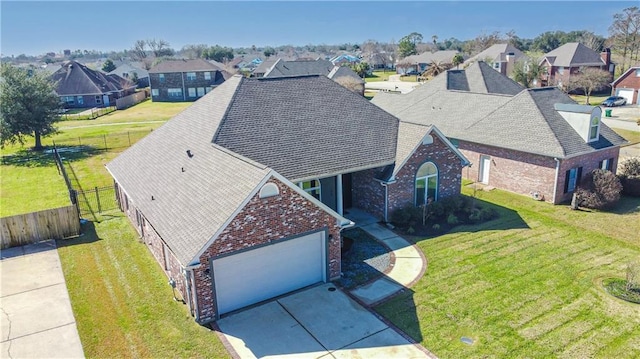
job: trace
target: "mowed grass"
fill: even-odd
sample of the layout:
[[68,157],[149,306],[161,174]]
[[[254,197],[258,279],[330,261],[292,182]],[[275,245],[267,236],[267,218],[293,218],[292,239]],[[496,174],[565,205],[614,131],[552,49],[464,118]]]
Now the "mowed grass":
[[[622,301],[606,294],[600,280],[609,277],[624,277],[625,265],[632,260],[640,261],[640,199],[624,198],[614,212],[572,211],[563,205],[556,206],[534,201],[527,197],[495,190],[477,193],[482,200],[494,204],[501,214],[499,219],[476,226],[465,226],[445,235],[431,239],[418,240],[417,244],[429,262],[424,276],[411,290],[377,307],[377,311],[438,356],[444,358],[546,358],[553,357],[576,358],[640,358],[640,306]],[[475,344],[468,345],[461,342],[461,336],[472,338]]]
[[[162,103],[147,101],[125,110],[115,112],[95,120],[73,121],[64,121],[57,124],[59,128],[58,134],[42,139],[43,146],[52,146],[54,142],[60,147],[88,146],[91,150],[80,153],[65,152],[61,155],[67,159],[73,168],[83,189],[112,185],[112,181],[104,165],[134,143],[162,125],[170,118],[193,103]],[[0,213],[2,217],[69,205],[70,203],[63,177],[58,174],[52,154],[36,153],[30,150],[34,140],[28,137],[24,147],[18,144],[6,146],[2,151],[0,190]]]
[[111,219],[83,225],[83,236],[75,239],[58,241],[58,251],[85,356],[89,358],[226,358],[230,356],[215,333],[197,324],[189,313],[187,306],[173,299],[173,294],[167,278],[144,244],[139,242],[137,234],[123,215],[119,212],[114,212]]
[[[592,105],[599,105],[607,98],[612,95],[606,94],[600,94],[598,95],[593,95],[589,97],[589,103]],[[569,96],[579,104],[586,104],[586,96],[584,95],[573,95],[573,94]]]
[[622,129],[612,128],[615,132],[630,142],[629,143],[625,145],[630,145],[640,143],[640,131],[634,131],[626,130]]

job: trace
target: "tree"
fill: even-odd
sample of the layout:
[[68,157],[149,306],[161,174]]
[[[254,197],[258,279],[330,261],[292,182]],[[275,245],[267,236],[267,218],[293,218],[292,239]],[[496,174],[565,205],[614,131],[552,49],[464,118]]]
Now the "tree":
[[616,204],[619,200],[622,189],[622,185],[617,176],[610,171],[600,169],[596,169],[586,175],[576,190],[575,193],[580,205],[588,208],[599,209],[610,208]]
[[422,35],[416,32],[412,32],[412,33],[401,38],[398,44],[398,54],[400,58],[403,58],[417,53],[416,49],[416,45],[422,41],[423,37]]
[[55,84],[43,73],[36,72],[31,74],[26,70],[12,66],[2,62],[0,70],[0,144],[3,148],[5,144],[18,142],[24,144],[26,135],[35,137],[35,150],[42,150],[41,137],[55,133],[54,123],[60,120],[61,101],[55,93]]
[[465,44],[465,51],[470,54],[477,54],[493,45],[502,41],[501,37],[499,32],[495,31],[494,33],[488,34],[482,33],[474,39]]
[[611,74],[607,71],[596,68],[592,68],[582,68],[577,75],[571,77],[566,85],[569,92],[570,91],[578,89],[583,91],[586,96],[586,104],[589,104],[590,95],[593,91],[597,91],[603,89],[611,82],[612,78]]
[[111,59],[107,59],[103,65],[102,70],[107,73],[108,73],[115,70],[117,68]]
[[537,59],[532,59],[528,61],[521,59],[515,62],[511,77],[512,76],[514,81],[518,82],[526,88],[531,88],[536,80],[538,80],[546,71],[545,66],[541,64]]
[[148,56],[146,47],[147,47],[146,41],[144,40],[136,40],[133,47],[130,52],[133,59],[137,61],[141,61],[147,57]]
[[276,50],[271,47],[266,47],[263,52],[264,56],[267,57],[267,58],[276,54]]
[[225,62],[233,59],[234,55],[233,54],[233,49],[228,47],[224,47],[217,45],[211,47],[206,51],[205,58],[207,59],[211,59],[218,62]]
[[630,7],[624,9],[622,13],[618,13],[613,16],[614,20],[612,24],[609,28],[610,40],[614,48],[621,52],[622,60],[619,70],[623,72],[628,68],[627,65],[631,65],[634,60],[634,52],[635,54],[635,60],[638,60],[638,56],[640,49],[640,9],[637,7]]
[[358,62],[360,63],[351,64],[350,66],[353,71],[357,73],[360,77],[364,78],[369,71],[370,69],[370,65],[366,62]]
[[186,57],[190,59],[204,58],[203,57],[205,56],[203,56],[208,47],[204,44],[189,44],[184,46],[181,50],[181,53]]
[[427,76],[434,77],[452,68],[453,64],[449,63],[437,62],[432,62],[422,74],[422,76]]
[[174,50],[170,48],[170,44],[166,41],[161,39],[154,39],[156,38],[145,41],[156,58],[162,57],[173,56],[175,52]]
[[456,68],[458,69],[460,64],[461,64],[464,62],[464,58],[463,58],[462,54],[456,54],[452,59],[452,65],[457,67]]

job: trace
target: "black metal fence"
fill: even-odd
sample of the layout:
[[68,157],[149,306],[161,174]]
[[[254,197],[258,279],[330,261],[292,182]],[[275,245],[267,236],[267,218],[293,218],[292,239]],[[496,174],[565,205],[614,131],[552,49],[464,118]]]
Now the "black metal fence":
[[117,133],[112,133],[96,136],[89,136],[69,138],[54,141],[54,147],[57,147],[62,153],[62,148],[68,149],[72,148],[73,150],[78,152],[93,151],[106,151],[112,149],[118,149],[127,148],[153,131],[145,129],[145,130],[121,132]]

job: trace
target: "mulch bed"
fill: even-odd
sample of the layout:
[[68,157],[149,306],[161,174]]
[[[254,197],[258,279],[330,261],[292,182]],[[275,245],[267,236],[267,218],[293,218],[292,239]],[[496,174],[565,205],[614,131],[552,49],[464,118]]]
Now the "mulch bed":
[[351,289],[375,279],[381,276],[385,270],[389,268],[391,261],[391,256],[388,248],[360,228],[354,228],[343,232],[343,241],[347,250],[342,253],[342,276],[336,283],[346,289]]

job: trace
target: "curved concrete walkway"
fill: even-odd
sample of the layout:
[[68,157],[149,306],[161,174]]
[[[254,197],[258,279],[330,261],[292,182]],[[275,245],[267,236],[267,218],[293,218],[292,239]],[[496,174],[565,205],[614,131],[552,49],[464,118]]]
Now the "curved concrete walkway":
[[420,279],[425,272],[427,263],[425,258],[420,250],[406,240],[384,226],[378,223],[376,219],[365,213],[352,209],[349,218],[353,220],[357,226],[386,245],[392,250],[391,254],[395,260],[391,268],[383,273],[384,275],[370,283],[357,287],[349,292],[367,306],[371,306],[381,302],[394,295],[410,287]]

